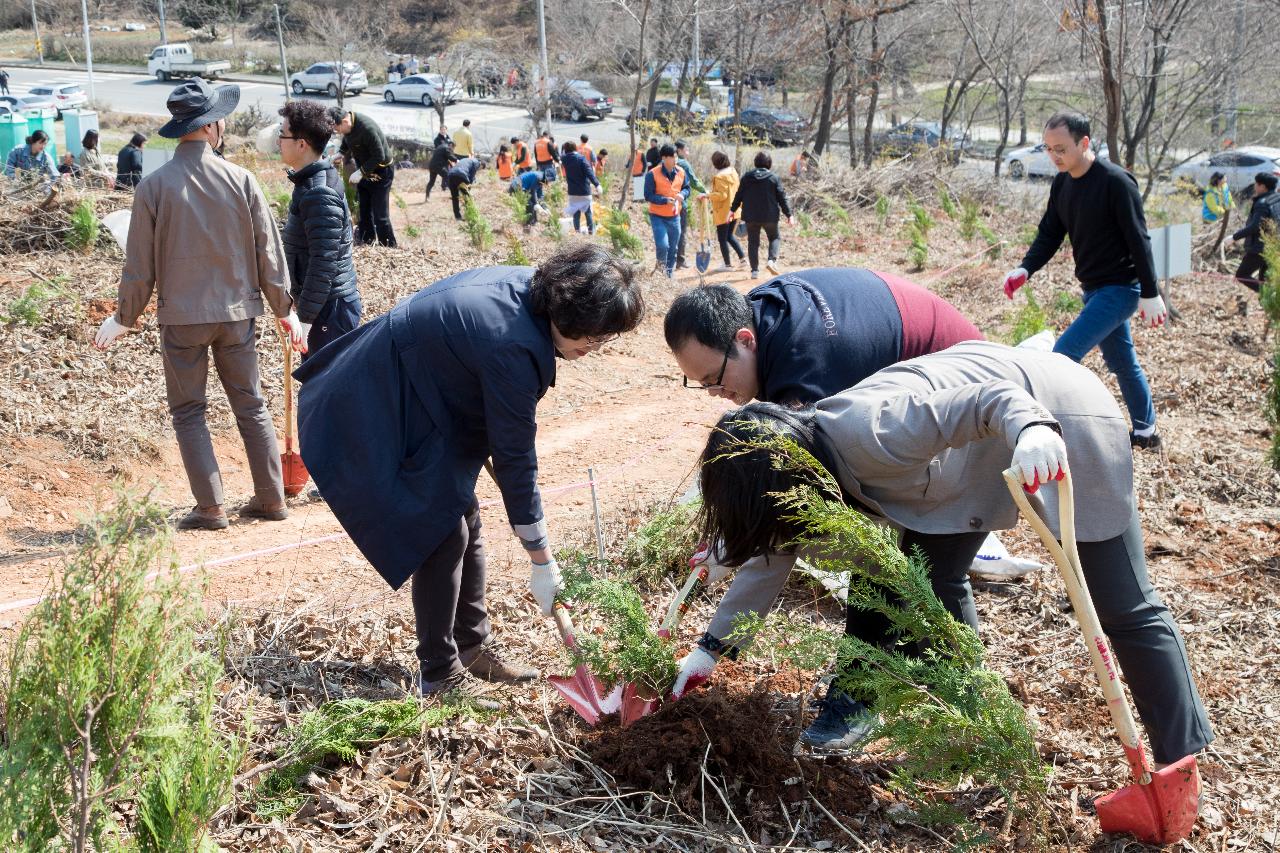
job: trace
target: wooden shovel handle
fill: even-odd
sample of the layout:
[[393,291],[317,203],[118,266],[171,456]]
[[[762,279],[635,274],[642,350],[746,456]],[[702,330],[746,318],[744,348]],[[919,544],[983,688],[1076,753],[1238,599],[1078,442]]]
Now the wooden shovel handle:
[[705,564],[701,564],[693,569],[680,591],[670,604],[659,631],[660,635],[668,636],[675,631],[686,609],[685,602],[698,583],[706,580],[708,573]]
[[284,353],[284,424],[286,453],[292,452],[296,428],[294,416],[292,368],[292,357],[293,351],[291,338],[282,321],[277,318],[277,329],[282,342]]
[[1043,519],[1035,512],[1027,498],[1020,478],[1011,470],[1005,470],[1003,475],[1010,493],[1019,509],[1038,535],[1058,566],[1083,635],[1114,726],[1128,756],[1135,777],[1142,785],[1150,782],[1152,769],[1141,740],[1121,682],[1117,663],[1103,632],[1082,571],[1076,542],[1073,486],[1070,474],[1066,471],[1059,485],[1058,505],[1062,542],[1061,546]]

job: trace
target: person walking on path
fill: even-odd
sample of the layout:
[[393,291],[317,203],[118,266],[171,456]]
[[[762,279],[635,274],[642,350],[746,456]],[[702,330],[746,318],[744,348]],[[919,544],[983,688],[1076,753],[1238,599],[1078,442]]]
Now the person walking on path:
[[1097,346],[1109,370],[1114,374],[1132,421],[1132,445],[1140,449],[1159,448],[1161,441],[1156,429],[1156,415],[1147,378],[1139,363],[1130,330],[1129,317],[1135,313],[1152,327],[1164,324],[1167,310],[1157,288],[1150,242],[1139,189],[1135,177],[1111,161],[1096,158],[1090,144],[1088,120],[1074,112],[1058,112],[1049,118],[1044,129],[1044,145],[1059,172],[1051,184],[1048,203],[1036,236],[1019,266],[1005,275],[1003,286],[1008,299],[1053,257],[1069,234],[1077,279],[1081,282],[1084,309],[1057,340],[1053,350],[1078,362]]
[[1263,237],[1264,229],[1269,229],[1274,239],[1280,232],[1280,194],[1276,193],[1277,177],[1269,172],[1259,172],[1255,177],[1250,213],[1245,226],[1233,234],[1232,241],[1243,241],[1244,255],[1235,274],[1236,280],[1255,292],[1260,292],[1262,283],[1268,275],[1268,266],[1262,254],[1264,247]]
[[589,136],[583,132],[580,136],[577,146],[578,153],[581,154],[594,169],[596,162],[596,157],[589,143]]
[[0,68],[0,94],[6,95],[10,95],[9,84],[10,74],[5,68]]
[[546,182],[545,175],[541,172],[530,170],[516,176],[509,186],[509,192],[523,191],[526,195],[526,202],[524,227],[526,231],[537,223],[537,215],[544,195],[543,188]]
[[745,259],[745,252],[734,235],[735,217],[730,207],[739,185],[739,177],[728,156],[723,151],[714,151],[711,157],[712,165],[716,170],[711,179],[711,190],[703,195],[710,199],[712,210],[712,220],[715,225],[717,237],[724,264],[712,271],[723,272],[732,271],[730,248],[735,251],[739,263]]
[[580,221],[584,212],[588,234],[594,234],[595,225],[592,208],[594,195],[600,193],[600,184],[589,162],[577,149],[576,143],[571,140],[564,142],[561,161],[564,170],[567,196],[566,213],[572,217],[574,232],[580,231]]
[[104,349],[133,326],[155,294],[169,410],[196,507],[178,522],[179,529],[222,529],[228,526],[221,475],[205,419],[209,352],[233,411],[245,448],[254,486],[254,497],[238,510],[242,517],[275,520],[287,518],[275,428],[260,391],[255,329],[256,318],[264,313],[264,299],[286,330],[295,351],[304,349],[303,329],[290,298],[286,256],[272,212],[254,175],[220,157],[227,117],[238,104],[240,90],[233,84],[215,89],[198,77],[173,89],[166,104],[172,118],[158,131],[162,137],[181,140],[172,159],[142,181],[136,188],[116,312],[104,320],[95,337],[95,346]]
[[449,170],[446,179],[451,198],[453,212],[456,220],[463,220],[463,200],[469,200],[470,188],[475,182],[477,173],[484,168],[484,163],[475,157],[468,157],[457,161]]
[[[827,268],[788,273],[756,287],[744,296],[729,285],[709,285],[685,291],[672,302],[664,321],[664,337],[685,377],[685,388],[699,389],[742,405],[755,399],[787,406],[807,406],[852,387],[883,368],[966,341],[982,339],[982,334],[952,305],[921,286],[893,274],[858,268]],[[875,715],[867,697],[852,697],[833,686],[822,703],[822,710],[801,739],[812,747],[827,750],[851,749],[864,738]],[[854,608],[846,612],[846,634],[885,648],[893,646],[891,626],[878,614]],[[712,579],[724,579],[731,570],[717,558],[719,549],[711,549],[707,563]],[[755,571],[750,562],[742,570]]]
[[303,358],[304,362],[324,346],[359,325],[363,307],[352,257],[353,237],[350,213],[339,173],[322,154],[333,132],[332,117],[318,101],[293,99],[278,111],[283,118],[279,134],[281,158],[289,170],[288,177],[294,187],[282,236],[290,280],[290,291],[306,340]]
[[1230,189],[1225,180],[1225,175],[1221,172],[1214,172],[1210,177],[1209,182],[1202,195],[1202,220],[1206,223],[1216,223],[1230,210],[1232,200]]
[[43,130],[37,129],[27,136],[24,143],[13,148],[8,154],[4,168],[4,176],[10,180],[28,179],[32,176],[42,176],[50,182],[58,180],[61,175],[47,148],[50,136]]
[[474,156],[474,137],[470,127],[471,123],[470,119],[464,119],[461,127],[454,136],[454,152],[459,158],[470,157]]
[[537,406],[556,379],[557,360],[576,361],[637,327],[643,318],[644,300],[632,266],[596,244],[580,243],[559,251],[537,268],[501,266],[472,269],[431,284],[328,347],[295,372],[303,383],[298,406],[303,459],[331,510],[366,559],[393,589],[410,581],[422,696],[468,698],[494,709],[489,683],[527,683],[537,678],[537,671],[508,657],[492,632],[485,603],[487,569],[476,489],[479,473],[489,460],[512,530],[530,557],[529,589],[542,614],[549,616],[562,583],[540,497],[536,446]]
[[[678,140],[675,144],[677,163],[685,172],[689,188],[691,193],[706,194],[706,188],[698,178],[692,166],[687,158],[687,143],[683,140]],[[686,248],[687,236],[690,230],[689,221],[689,206],[685,205],[681,211],[681,229],[677,252],[677,269],[685,269],[689,267],[686,258]]]
[[135,132],[127,145],[123,147],[117,156],[116,171],[116,188],[134,188],[142,180],[143,162],[142,150],[147,140],[146,134]]
[[362,244],[370,245],[376,242],[386,247],[396,247],[397,243],[390,218],[390,197],[395,171],[391,152],[381,128],[368,116],[336,107],[329,110],[336,132],[344,137],[334,166],[352,163],[351,180],[356,183],[359,220],[357,237]]
[[760,235],[762,229],[768,239],[766,267],[771,274],[778,275],[779,269],[777,262],[780,249],[779,223],[781,215],[786,215],[788,224],[793,223],[790,206],[780,178],[772,171],[772,158],[766,151],[760,151],[755,156],[753,170],[742,177],[737,191],[730,206],[730,211],[735,212],[741,207],[743,220],[747,226],[748,247],[747,252],[750,265],[750,278],[758,278]]
[[676,151],[673,145],[667,144],[660,149],[661,161],[645,174],[644,197],[648,204],[649,217],[654,239],[657,262],[654,272],[662,272],[669,279],[674,277],[674,273],[681,230],[681,211],[685,207],[690,190],[686,173],[677,163]]
[[428,200],[438,177],[443,185],[447,184],[447,173],[459,159],[452,146],[446,143],[435,146],[428,164],[429,178],[425,192],[425,199]]
[[554,182],[557,178],[557,167],[559,163],[559,156],[555,146],[554,139],[549,131],[544,131],[535,142],[533,153],[536,168],[546,175],[547,183]]

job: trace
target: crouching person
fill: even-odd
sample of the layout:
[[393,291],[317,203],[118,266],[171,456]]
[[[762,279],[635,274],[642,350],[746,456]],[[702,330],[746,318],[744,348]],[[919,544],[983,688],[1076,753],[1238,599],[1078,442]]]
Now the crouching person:
[[[918,548],[928,562],[933,589],[952,615],[977,630],[978,621],[967,571],[987,532],[1015,527],[1019,516],[1001,475],[1012,466],[1030,488],[1048,481],[1070,463],[1077,494],[1076,516],[1082,567],[1102,624],[1122,668],[1159,764],[1169,764],[1206,746],[1214,737],[1192,677],[1183,642],[1171,615],[1149,583],[1133,487],[1132,460],[1126,421],[1104,384],[1088,369],[1061,355],[1014,349],[993,343],[969,342],[882,369],[852,388],[802,410],[755,402],[724,414],[703,451],[701,479],[707,540],[723,539],[725,563],[741,566],[700,643],[683,661],[673,692],[677,695],[710,676],[718,658],[738,651],[726,642],[740,613],[766,613],[795,560],[785,548],[801,534],[788,523],[775,495],[800,482],[786,471],[774,470],[768,449],[744,450],[743,442],[761,434],[785,436],[811,453],[838,482],[848,504],[902,529],[900,548],[908,555]],[[1057,487],[1042,489],[1048,517],[1057,522]],[[859,697],[874,707],[875,697]]]
[[496,266],[464,272],[434,283],[321,350],[294,374],[304,382],[298,403],[304,462],[335,516],[371,564],[394,589],[410,579],[423,695],[459,695],[495,709],[487,682],[522,682],[537,678],[536,670],[507,659],[491,634],[485,603],[486,564],[475,488],[480,470],[490,460],[512,528],[531,558],[530,591],[547,616],[561,583],[542,511],[535,446],[537,404],[555,380],[557,358],[573,360],[587,355],[640,324],[645,306],[631,266],[597,246],[585,244],[558,252],[538,268]]

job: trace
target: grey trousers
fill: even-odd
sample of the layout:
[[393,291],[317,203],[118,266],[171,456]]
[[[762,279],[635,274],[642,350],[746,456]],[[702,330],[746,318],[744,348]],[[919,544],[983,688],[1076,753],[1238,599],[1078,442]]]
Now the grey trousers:
[[261,395],[255,341],[255,320],[249,319],[239,321],[188,325],[162,325],[161,334],[168,405],[183,462],[196,503],[207,508],[225,502],[222,481],[206,421],[208,358],[211,349],[215,368],[230,403],[246,452],[258,501],[273,506],[284,502],[281,462],[274,425]]
[[456,527],[412,576],[411,594],[418,643],[417,652],[422,678],[427,681],[438,681],[462,670],[458,651],[472,649],[483,644],[490,636],[490,625],[485,604],[485,557],[478,503],[473,496],[471,505]]

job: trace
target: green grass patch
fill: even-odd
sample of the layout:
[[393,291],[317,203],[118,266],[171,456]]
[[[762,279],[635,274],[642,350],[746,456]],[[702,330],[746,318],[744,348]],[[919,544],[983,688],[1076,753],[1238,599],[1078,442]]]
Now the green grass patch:
[[1012,327],[1006,341],[1014,346],[1048,328],[1048,319],[1030,287],[1025,285],[1021,290],[1025,298],[1022,304],[1015,310]]
[[615,254],[637,261],[641,260],[643,251],[643,242],[631,229],[630,214],[624,209],[611,208],[606,211],[600,227],[609,239],[611,248]]
[[645,590],[658,589],[665,578],[672,576],[679,585],[688,573],[688,561],[697,548],[698,540],[697,516],[701,505],[699,501],[687,504],[674,504],[658,510],[624,542],[621,554],[622,566],[628,580]]
[[59,275],[53,279],[37,281],[27,287],[20,296],[9,304],[4,318],[6,323],[36,327],[46,319],[47,309],[54,299],[67,296],[68,292],[65,286],[68,279],[67,275]]

